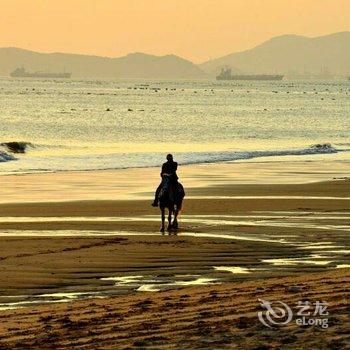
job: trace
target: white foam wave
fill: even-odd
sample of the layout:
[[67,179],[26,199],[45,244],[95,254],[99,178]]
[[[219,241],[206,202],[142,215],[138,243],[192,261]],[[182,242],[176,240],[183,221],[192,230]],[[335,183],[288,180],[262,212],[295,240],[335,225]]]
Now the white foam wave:
[[[249,159],[265,157],[288,156],[317,155],[315,154],[327,154],[336,153],[341,150],[338,150],[330,144],[326,143],[327,144],[318,144],[312,145],[307,148],[301,148],[278,150],[254,151],[245,151],[239,152],[235,151],[204,153],[189,153],[184,155],[184,160],[181,164],[206,163],[210,163],[224,161],[231,161]],[[195,155],[197,159],[194,161],[195,157],[193,156]]]
[[4,151],[1,151],[0,149],[0,163],[2,162],[13,161],[11,160],[16,160],[16,158],[12,155],[9,154]]
[[[61,155],[37,156],[33,156],[29,153],[24,157],[20,157],[17,163],[4,165],[0,171],[16,173],[50,172],[67,171],[84,171],[107,170],[135,168],[158,167],[163,162],[164,154],[157,152],[142,152],[95,154],[89,154],[86,149],[82,154],[73,156],[62,153]],[[267,157],[296,156],[324,154],[336,153],[341,151],[346,152],[344,149],[338,149],[329,144],[319,144],[304,148],[293,148],[277,150],[243,151],[236,150],[228,151],[204,152],[180,152],[174,153],[176,159],[180,165],[211,163],[225,162]],[[0,151],[0,161],[4,162],[17,159],[4,151]]]

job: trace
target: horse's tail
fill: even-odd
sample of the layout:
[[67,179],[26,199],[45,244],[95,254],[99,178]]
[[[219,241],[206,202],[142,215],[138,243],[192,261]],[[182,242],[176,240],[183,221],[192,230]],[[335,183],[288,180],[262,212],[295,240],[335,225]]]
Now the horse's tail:
[[179,181],[178,184],[178,195],[177,202],[176,204],[179,211],[182,209],[183,200],[185,196],[185,191],[183,186]]

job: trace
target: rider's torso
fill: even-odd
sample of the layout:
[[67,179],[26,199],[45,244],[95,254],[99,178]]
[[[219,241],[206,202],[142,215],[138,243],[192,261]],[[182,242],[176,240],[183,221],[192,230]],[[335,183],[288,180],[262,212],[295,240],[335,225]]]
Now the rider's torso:
[[178,164],[176,163],[178,162],[167,162],[162,165],[161,177],[163,174],[167,174],[171,175],[172,178],[176,180],[178,179],[178,177],[176,173]]

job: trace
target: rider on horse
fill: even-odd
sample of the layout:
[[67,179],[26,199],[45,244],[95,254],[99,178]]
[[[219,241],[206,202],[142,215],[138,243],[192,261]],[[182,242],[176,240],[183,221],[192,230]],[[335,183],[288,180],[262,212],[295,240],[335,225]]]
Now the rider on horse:
[[176,173],[178,164],[174,162],[172,154],[168,154],[166,158],[168,160],[162,166],[161,172],[160,175],[162,179],[161,183],[156,190],[154,202],[152,204],[153,207],[158,207],[159,195],[162,188],[163,182],[164,177],[166,176],[169,178],[171,186],[177,191],[178,191],[178,177]]

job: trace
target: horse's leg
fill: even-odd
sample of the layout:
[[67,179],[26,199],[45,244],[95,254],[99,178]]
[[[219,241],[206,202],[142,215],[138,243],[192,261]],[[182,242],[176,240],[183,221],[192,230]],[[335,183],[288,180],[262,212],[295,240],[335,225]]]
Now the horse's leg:
[[164,233],[165,231],[165,209],[164,207],[160,207],[161,211],[161,225],[160,232]]
[[174,218],[172,226],[173,229],[177,230],[178,228],[178,224],[177,217],[179,212],[178,209],[175,209],[174,212]]
[[172,222],[172,210],[170,207],[168,210],[168,225],[167,230],[170,231],[172,227],[171,220]]

